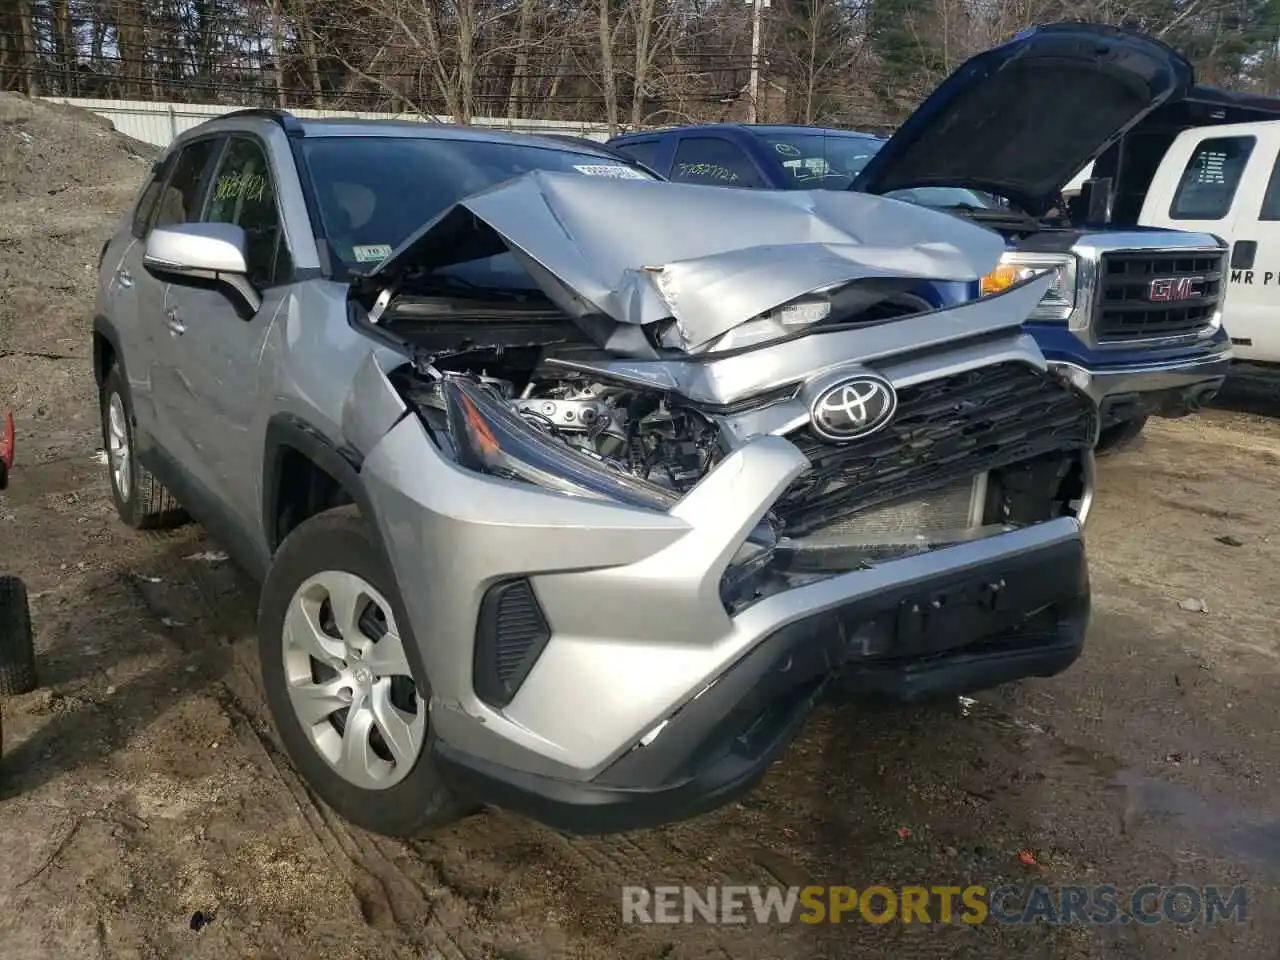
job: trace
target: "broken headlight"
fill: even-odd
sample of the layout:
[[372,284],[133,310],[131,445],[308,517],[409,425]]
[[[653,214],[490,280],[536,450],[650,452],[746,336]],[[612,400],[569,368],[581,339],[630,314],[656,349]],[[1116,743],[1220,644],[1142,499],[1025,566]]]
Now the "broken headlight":
[[583,449],[571,447],[538,425],[531,424],[488,386],[463,377],[447,377],[441,385],[448,421],[448,430],[461,466],[497,477],[529,483],[549,491],[666,512],[679,501],[677,494],[616,468],[610,462]]
[[1053,275],[1052,284],[1041,301],[1027,318],[1031,320],[1067,321],[1075,306],[1077,276],[1075,254],[1047,254],[1010,251],[1002,256],[1000,265],[980,279],[980,295],[984,297],[1002,292],[1010,287],[1047,272]]

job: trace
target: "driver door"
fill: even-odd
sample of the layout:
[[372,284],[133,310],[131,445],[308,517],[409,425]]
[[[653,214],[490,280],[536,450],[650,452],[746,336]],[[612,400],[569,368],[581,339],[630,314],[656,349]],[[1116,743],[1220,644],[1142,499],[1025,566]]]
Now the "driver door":
[[251,529],[260,505],[259,478],[246,468],[262,435],[254,429],[262,385],[258,371],[271,328],[288,304],[293,265],[276,200],[275,182],[264,143],[249,134],[235,134],[223,152],[211,182],[202,221],[235,224],[245,230],[248,279],[262,297],[261,309],[251,314],[240,299],[224,285],[170,284],[166,299],[166,316],[170,331],[170,363],[181,388],[174,394],[172,415],[190,440],[195,478],[232,522],[242,530]]
[[128,297],[130,328],[122,332],[131,400],[134,409],[138,454],[145,462],[156,446],[167,460],[187,461],[187,442],[171,416],[175,382],[166,369],[171,337],[166,325],[164,304],[170,284],[168,277],[150,271],[144,264],[146,242],[153,230],[198,221],[209,179],[223,138],[217,134],[188,141],[168,162],[156,196],[133,227],[134,239],[124,254],[112,280]]

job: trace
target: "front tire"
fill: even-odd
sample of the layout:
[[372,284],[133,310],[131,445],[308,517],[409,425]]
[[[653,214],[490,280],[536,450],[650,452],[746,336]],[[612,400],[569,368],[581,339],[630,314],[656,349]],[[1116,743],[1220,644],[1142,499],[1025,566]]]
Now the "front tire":
[[1149,418],[1144,416],[1114,424],[1100,431],[1099,440],[1095,447],[1095,455],[1102,455],[1119,451],[1133,443],[1140,435],[1145,427]]
[[100,407],[104,448],[107,455],[108,471],[113,501],[120,519],[130,527],[140,530],[160,530],[180,526],[188,521],[188,516],[167,489],[137,461],[132,406],[118,364],[113,364],[103,381],[100,396]]
[[417,677],[405,650],[414,642],[407,623],[397,617],[392,584],[367,526],[354,507],[342,507],[313,516],[294,529],[279,548],[263,588],[259,614],[259,654],[266,699],[280,737],[292,762],[321,799],[347,820],[375,833],[398,838],[418,837],[467,814],[441,780],[427,747],[429,690],[425,677]]

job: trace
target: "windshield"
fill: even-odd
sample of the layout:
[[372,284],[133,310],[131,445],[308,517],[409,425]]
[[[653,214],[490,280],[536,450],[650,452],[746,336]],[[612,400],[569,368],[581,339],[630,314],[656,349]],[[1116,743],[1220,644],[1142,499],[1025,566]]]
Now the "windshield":
[[[304,138],[302,148],[315,190],[323,230],[336,274],[345,279],[373,268],[419,228],[465,197],[534,170],[576,172],[584,175],[654,179],[650,175],[622,161],[594,153],[496,141],[416,137],[347,137]],[[533,284],[508,253],[439,271],[474,281],[532,288]]]
[[[752,132],[765,143],[787,173],[787,188],[802,190],[844,190],[850,186],[857,175],[886,141],[874,137],[854,134]],[[995,199],[985,194],[962,188],[924,187],[889,192],[888,197],[931,207],[947,207],[970,206],[980,208],[996,207]]]

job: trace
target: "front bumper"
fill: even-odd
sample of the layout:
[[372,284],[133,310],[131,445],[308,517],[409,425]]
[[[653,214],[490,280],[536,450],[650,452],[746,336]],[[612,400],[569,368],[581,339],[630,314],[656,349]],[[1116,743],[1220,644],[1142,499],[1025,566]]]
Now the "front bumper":
[[1068,361],[1049,361],[1049,367],[1061,373],[1099,405],[1101,426],[1105,428],[1114,424],[1143,416],[1178,417],[1193,413],[1213,398],[1221,387],[1231,366],[1232,352],[1224,350],[1207,357],[1109,368],[1089,369]]
[[[1088,617],[1088,578],[1080,526],[1074,518],[1057,519],[828,577],[767,596],[731,615],[721,599],[721,579],[764,513],[810,464],[798,447],[779,436],[756,437],[729,455],[667,513],[560,495],[463,470],[437,448],[416,416],[400,418],[370,449],[360,470],[368,500],[399,587],[406,651],[430,683],[435,757],[458,791],[569,830],[607,832],[693,816],[750,787],[796,734],[828,679],[843,673],[856,688],[904,699],[969,691],[1023,677],[1052,675],[1068,667],[1080,653]],[[482,671],[506,664],[506,690],[480,682]]]
[[[1070,519],[882,566],[886,587],[858,593],[852,586],[863,573],[848,574],[804,589],[830,596],[845,595],[837,604],[769,632],[706,689],[669,719],[653,742],[633,748],[588,782],[518,771],[469,754],[437,738],[433,756],[452,787],[463,795],[525,815],[570,833],[609,833],[657,826],[711,811],[750,790],[799,733],[828,682],[840,676],[844,690],[908,701],[974,691],[1021,678],[1051,676],[1068,668],[1080,656],[1090,611],[1089,583],[1083,545]],[[994,603],[965,603],[987,594]],[[936,623],[914,611],[934,611]]]

